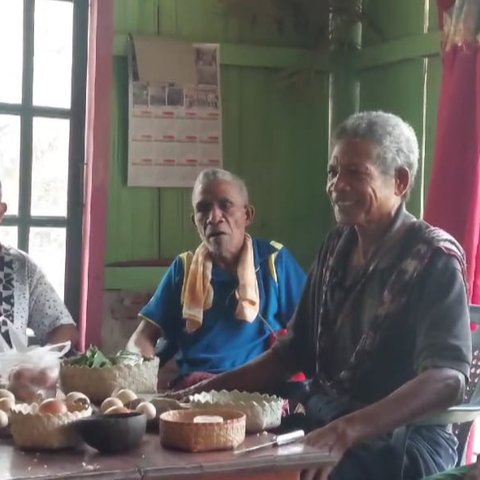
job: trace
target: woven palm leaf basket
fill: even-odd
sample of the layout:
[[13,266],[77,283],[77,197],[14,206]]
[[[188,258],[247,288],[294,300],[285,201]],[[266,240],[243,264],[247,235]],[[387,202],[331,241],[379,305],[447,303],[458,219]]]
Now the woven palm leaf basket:
[[71,365],[67,362],[63,362],[60,369],[60,380],[62,389],[66,394],[73,391],[83,392],[93,403],[100,403],[105,399],[113,394],[117,389],[127,388],[139,393],[156,393],[159,364],[159,360],[157,357],[151,360],[146,360],[139,364],[122,364],[105,367],[90,367]]
[[160,415],[159,422],[160,441],[163,446],[191,452],[199,452],[232,449],[243,443],[245,436],[245,414],[239,411],[218,409],[193,409],[189,410],[171,410]]
[[77,446],[81,441],[73,425],[76,420],[90,416],[92,412],[91,407],[83,411],[68,412],[60,414],[41,414],[35,411],[35,404],[31,405],[27,404],[18,404],[11,410],[10,417],[10,430],[15,444],[18,448],[27,449],[35,449],[39,450],[48,449],[54,450],[68,448]]

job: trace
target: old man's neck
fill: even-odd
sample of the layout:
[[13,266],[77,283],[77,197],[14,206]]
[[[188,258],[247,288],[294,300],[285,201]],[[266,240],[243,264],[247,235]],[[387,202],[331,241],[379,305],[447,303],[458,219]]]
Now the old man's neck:
[[240,256],[240,252],[233,254],[232,253],[226,254],[222,254],[218,252],[213,252],[215,253],[211,253],[213,264],[218,267],[235,275],[237,271],[238,261]]

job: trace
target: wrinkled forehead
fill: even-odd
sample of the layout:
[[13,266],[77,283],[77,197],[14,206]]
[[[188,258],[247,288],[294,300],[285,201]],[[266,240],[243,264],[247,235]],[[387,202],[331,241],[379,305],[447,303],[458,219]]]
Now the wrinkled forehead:
[[378,147],[375,143],[368,140],[357,138],[351,138],[347,137],[336,142],[334,146],[327,165],[337,165],[348,164],[360,166],[363,165],[367,166],[376,163],[378,155]]
[[192,195],[192,202],[193,206],[203,201],[209,201],[213,202],[227,199],[235,203],[246,203],[246,198],[239,185],[233,182],[226,180],[216,179],[195,188]]

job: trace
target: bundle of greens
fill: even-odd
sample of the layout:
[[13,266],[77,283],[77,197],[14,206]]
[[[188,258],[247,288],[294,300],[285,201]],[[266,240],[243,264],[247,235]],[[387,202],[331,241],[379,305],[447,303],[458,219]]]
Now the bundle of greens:
[[135,365],[143,363],[143,358],[138,354],[124,350],[119,351],[115,356],[111,356],[109,357],[104,354],[95,346],[90,346],[85,353],[77,357],[68,360],[68,364],[76,366],[81,366],[91,368],[100,368],[111,367],[115,365],[126,364]]

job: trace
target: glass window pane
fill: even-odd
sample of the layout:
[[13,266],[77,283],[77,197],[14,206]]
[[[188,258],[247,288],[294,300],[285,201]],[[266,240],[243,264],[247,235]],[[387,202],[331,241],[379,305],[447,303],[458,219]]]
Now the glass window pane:
[[0,226],[0,243],[6,246],[11,246],[17,248],[18,246],[18,227],[14,226]]
[[23,1],[15,0],[0,0],[0,64],[2,67],[2,73],[0,76],[0,102],[13,103],[20,103],[22,91],[22,73],[23,51]]
[[[19,169],[20,147],[20,117],[11,115],[0,115],[0,180],[2,184],[2,199],[8,206],[7,214],[18,215],[19,185]],[[0,73],[0,80],[2,76]]]
[[63,299],[64,295],[65,259],[66,239],[66,233],[65,228],[41,227],[31,227],[29,238],[29,253],[37,264],[41,267],[43,271],[61,298]]
[[35,117],[33,121],[32,170],[32,186],[31,215],[66,216],[67,206],[67,188],[69,141],[69,120]]
[[73,14],[73,2],[50,0],[36,0],[35,4],[34,67],[33,98],[33,104],[44,106],[70,108],[72,54]]

